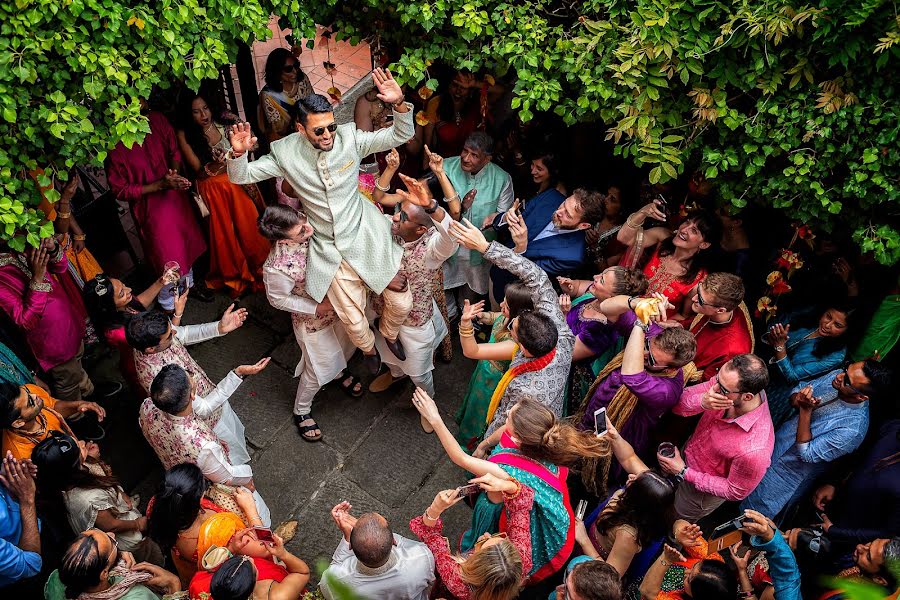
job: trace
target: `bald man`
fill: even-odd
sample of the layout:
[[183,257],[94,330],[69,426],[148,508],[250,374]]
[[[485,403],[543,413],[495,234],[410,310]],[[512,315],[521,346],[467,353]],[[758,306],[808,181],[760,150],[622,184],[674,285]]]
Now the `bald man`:
[[[435,392],[432,373],[434,353],[449,331],[433,299],[433,279],[445,261],[456,253],[458,245],[449,234],[450,217],[431,196],[428,187],[423,183],[401,175],[410,192],[399,190],[394,196],[399,202],[398,209],[392,217],[391,232],[394,240],[403,250],[399,273],[405,279],[412,294],[412,309],[401,326],[398,338],[402,343],[407,357],[402,361],[387,350],[386,343],[381,333],[376,333],[376,346],[389,370],[372,381],[368,390],[378,393],[387,390],[394,382],[409,377],[417,387],[422,387],[432,398]],[[422,425],[429,433],[432,428],[422,419]]]
[[331,515],[343,536],[333,556],[330,567],[323,573],[319,588],[327,600],[333,600],[337,597],[334,587],[347,586],[359,597],[383,600],[428,600],[430,589],[435,579],[435,562],[430,550],[421,542],[411,540],[393,533],[387,520],[378,513],[366,513],[357,518],[349,514],[352,507],[348,502],[341,502],[332,509]]

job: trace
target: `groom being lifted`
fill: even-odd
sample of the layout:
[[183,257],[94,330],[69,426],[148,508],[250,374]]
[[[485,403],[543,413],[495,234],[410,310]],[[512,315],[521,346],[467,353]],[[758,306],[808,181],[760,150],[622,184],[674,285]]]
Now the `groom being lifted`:
[[331,105],[324,96],[313,94],[299,100],[295,106],[297,132],[271,144],[271,153],[249,163],[246,152],[257,143],[248,123],[235,125],[230,135],[231,149],[226,155],[229,179],[235,184],[248,184],[279,176],[284,177],[294,189],[315,232],[310,241],[306,291],[316,302],[332,305],[353,343],[364,352],[367,366],[375,374],[381,364],[365,314],[368,290],[384,296],[384,310],[379,326],[389,348],[401,361],[407,358],[397,335],[413,305],[407,281],[398,275],[403,249],[391,239],[391,223],[358,190],[358,169],[362,157],[399,146],[414,136],[412,105],[405,102],[401,89],[389,72],[376,68],[373,78],[380,100],[393,107],[394,121],[391,127],[372,132],[358,131],[353,122],[337,126]]

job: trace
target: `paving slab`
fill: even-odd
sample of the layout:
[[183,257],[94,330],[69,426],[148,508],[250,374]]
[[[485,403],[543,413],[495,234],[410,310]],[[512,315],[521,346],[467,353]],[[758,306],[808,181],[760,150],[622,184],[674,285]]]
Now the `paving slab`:
[[[329,560],[340,540],[341,535],[330,516],[331,507],[345,500],[351,503],[353,515],[358,516],[367,512],[377,512],[390,520],[388,507],[338,472],[334,472],[322,482],[322,486],[316,490],[310,499],[294,516],[299,522],[298,534],[287,546],[290,551],[303,558],[312,566],[320,559]],[[392,527],[398,524],[391,523]]]
[[[419,489],[414,492],[400,507],[391,509],[391,516],[396,525],[394,531],[408,537],[414,537],[407,524],[412,518],[423,513],[430,505],[438,492],[466,484],[468,480],[468,474],[448,460],[438,462],[434,470]],[[444,522],[444,534],[451,542],[451,548],[456,550],[460,536],[470,527],[472,510],[462,502],[444,512],[441,517]]]
[[341,456],[330,447],[322,443],[313,444],[302,441],[293,425],[289,424],[280,429],[265,449],[259,451],[251,462],[254,472],[254,480],[258,490],[268,505],[276,524],[305,506],[311,497],[330,473],[340,465]]
[[[343,454],[349,453],[365,436],[370,428],[374,426],[394,399],[390,394],[375,394],[367,393],[359,398],[351,398],[334,384],[323,388],[315,397],[312,413],[323,433],[323,442],[333,447]],[[304,443],[300,439],[297,443]]]
[[213,382],[217,382],[226,376],[230,370],[242,364],[252,364],[271,353],[280,341],[280,337],[276,338],[268,327],[252,319],[248,319],[240,328],[225,335],[197,344],[188,347],[191,356],[201,365]]
[[439,460],[446,460],[444,451],[433,434],[427,434],[421,429],[418,412],[411,406],[403,406],[395,402],[347,460],[343,470],[346,477],[389,506],[394,507],[401,505],[427,479]]
[[[283,428],[293,427],[291,421],[292,409],[296,388],[296,383],[289,373],[277,365],[271,363],[261,373],[247,378],[230,398],[231,404],[245,426],[245,434],[252,445],[258,448],[267,448],[274,439],[279,430]],[[300,454],[296,458],[301,461],[304,455]]]

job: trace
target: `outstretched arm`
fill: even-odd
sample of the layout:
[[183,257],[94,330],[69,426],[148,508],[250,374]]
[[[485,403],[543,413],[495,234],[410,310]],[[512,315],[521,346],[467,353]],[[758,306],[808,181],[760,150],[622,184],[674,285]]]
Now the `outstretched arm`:
[[229,134],[229,139],[232,147],[231,156],[226,155],[226,166],[229,178],[232,183],[243,184],[254,183],[275,177],[283,176],[283,172],[280,166],[271,154],[265,155],[249,164],[246,154],[256,146],[257,138],[253,135],[250,123],[240,123],[233,126]]
[[389,72],[378,68],[373,71],[373,79],[379,91],[378,98],[382,100],[385,104],[393,106],[394,116],[393,125],[373,133],[355,129],[355,139],[359,156],[363,157],[376,152],[386,151],[404,144],[414,136],[415,132],[414,117],[410,104],[405,102],[402,91]]
[[465,453],[444,423],[432,398],[422,388],[416,388],[413,398],[413,404],[420,413],[434,429],[442,445],[451,461],[458,466],[479,477],[489,473],[497,477],[506,479],[506,475],[500,466],[485,460],[472,457]]

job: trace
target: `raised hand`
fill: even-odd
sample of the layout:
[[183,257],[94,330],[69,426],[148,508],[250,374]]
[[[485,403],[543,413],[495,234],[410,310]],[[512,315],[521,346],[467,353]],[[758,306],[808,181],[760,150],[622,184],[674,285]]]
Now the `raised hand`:
[[249,123],[245,122],[236,124],[232,127],[229,135],[229,139],[234,156],[239,156],[255,147],[257,139],[253,134],[252,129]]
[[461,501],[465,497],[459,495],[457,489],[448,489],[437,493],[435,498],[427,512],[431,515],[440,515],[448,508]]
[[67,202],[71,200],[77,190],[80,182],[80,178],[77,172],[74,169],[70,172],[69,179],[63,189],[59,202]]
[[726,410],[733,407],[734,403],[725,396],[714,389],[719,389],[714,386],[702,394],[701,405],[705,410],[714,410],[712,411]]
[[449,231],[452,237],[462,246],[470,250],[475,250],[483,253],[488,250],[489,245],[483,233],[469,221],[463,218],[462,222],[451,221]]
[[174,315],[183,315],[188,298],[189,293],[190,289],[188,287],[183,293],[179,293],[179,289],[177,284],[174,289]]
[[409,192],[397,189],[397,193],[403,200],[424,208],[429,208],[432,204],[432,200],[431,193],[426,183],[400,173],[399,177]]
[[558,275],[557,280],[563,292],[570,295],[575,295],[576,288],[575,283],[571,278],[563,277]]
[[561,309],[563,313],[568,313],[571,309],[571,297],[567,294],[560,294],[558,301]]
[[750,509],[745,509],[741,529],[751,535],[755,535],[761,538],[763,542],[767,542],[771,540],[777,530],[773,522],[760,512]]
[[523,252],[527,249],[528,243],[528,229],[523,219],[516,217],[514,219],[509,221],[509,229],[514,245],[514,250],[519,253]]
[[423,418],[434,428],[434,425],[442,422],[438,409],[433,399],[429,396],[427,392],[418,386],[413,394],[413,404]]
[[385,156],[386,164],[386,170],[390,170],[395,171],[399,168],[400,164],[400,158],[399,154],[396,149],[397,148],[392,148],[389,153]]
[[440,176],[444,174],[443,163],[443,157],[437,153],[431,152],[426,143],[424,147],[425,154],[429,162],[429,168],[436,176]]
[[386,104],[393,105],[399,103],[404,99],[403,92],[388,70],[384,70],[380,68],[376,68],[373,72],[373,81],[379,92],[376,97]]
[[459,320],[471,322],[473,320],[483,311],[485,302],[483,300],[472,304],[467,298],[464,302],[464,307]]
[[464,195],[461,205],[461,209],[463,213],[464,213],[470,209],[477,195],[477,189],[473,189]]
[[266,357],[251,365],[241,365],[235,368],[234,371],[237,375],[243,377],[260,373],[269,363],[272,357]]
[[692,547],[702,544],[701,538],[702,532],[699,526],[690,523],[686,521],[681,520],[676,523],[675,540],[684,547]]
[[244,323],[248,315],[247,309],[243,308],[235,309],[235,305],[233,302],[226,310],[218,324],[218,330],[220,334],[224,335],[242,326]]
[[643,207],[638,211],[648,217],[663,222],[667,222],[667,217],[665,213],[662,209],[662,203],[658,200],[655,199]]
[[30,249],[30,257],[29,262],[32,275],[32,281],[36,283],[41,283],[44,279],[50,258],[50,250],[43,244],[37,248]]

